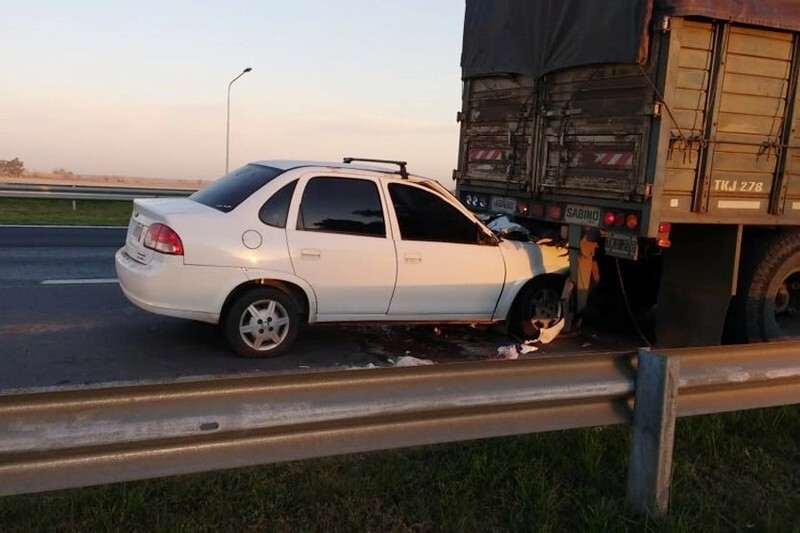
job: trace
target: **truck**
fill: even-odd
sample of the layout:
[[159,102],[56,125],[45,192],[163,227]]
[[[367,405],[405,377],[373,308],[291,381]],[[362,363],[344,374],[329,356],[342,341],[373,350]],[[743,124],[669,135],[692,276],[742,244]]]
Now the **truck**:
[[800,337],[800,105],[797,86],[800,67],[800,0],[603,0],[466,0],[461,64],[463,85],[458,162],[453,174],[458,198],[479,215],[506,215],[540,235],[554,235],[568,243],[571,273],[564,295],[569,304],[568,325],[574,328],[602,280],[616,280],[638,309],[654,308],[654,344],[667,347],[710,345],[725,342],[760,342]]

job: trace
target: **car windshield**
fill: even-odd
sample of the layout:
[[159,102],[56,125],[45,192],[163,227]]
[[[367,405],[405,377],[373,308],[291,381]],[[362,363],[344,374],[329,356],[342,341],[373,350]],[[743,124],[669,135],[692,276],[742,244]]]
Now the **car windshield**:
[[227,174],[207,187],[189,196],[190,199],[223,212],[230,212],[256,191],[284,172],[284,170],[271,167],[253,164],[249,164]]

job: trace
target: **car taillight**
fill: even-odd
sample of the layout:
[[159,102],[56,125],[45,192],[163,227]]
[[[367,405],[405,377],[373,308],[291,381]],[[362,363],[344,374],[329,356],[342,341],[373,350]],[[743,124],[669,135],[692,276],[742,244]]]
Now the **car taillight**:
[[184,250],[181,239],[175,231],[163,224],[155,223],[150,226],[145,236],[144,243],[145,247],[164,254],[175,255],[184,255]]

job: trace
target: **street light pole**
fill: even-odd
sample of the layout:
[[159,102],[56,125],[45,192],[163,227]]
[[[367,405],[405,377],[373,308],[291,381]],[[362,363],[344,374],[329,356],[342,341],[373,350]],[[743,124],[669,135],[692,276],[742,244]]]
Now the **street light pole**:
[[229,148],[230,126],[230,92],[232,84],[241,77],[252,70],[253,68],[247,67],[229,83],[227,91],[227,109],[226,132],[226,155],[225,174],[227,174],[229,169]]

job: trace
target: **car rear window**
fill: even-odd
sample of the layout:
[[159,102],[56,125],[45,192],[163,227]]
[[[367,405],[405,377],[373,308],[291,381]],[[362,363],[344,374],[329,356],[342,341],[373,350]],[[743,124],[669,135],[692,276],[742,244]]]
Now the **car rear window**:
[[249,164],[227,174],[207,187],[190,195],[190,199],[226,213],[234,209],[256,191],[284,172],[284,170],[260,165]]

